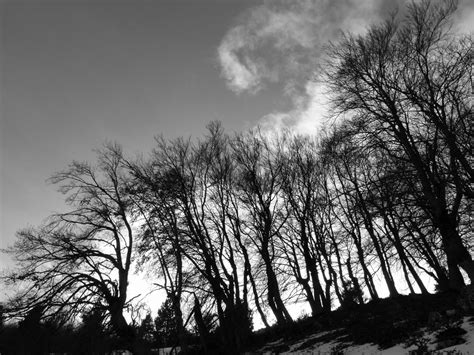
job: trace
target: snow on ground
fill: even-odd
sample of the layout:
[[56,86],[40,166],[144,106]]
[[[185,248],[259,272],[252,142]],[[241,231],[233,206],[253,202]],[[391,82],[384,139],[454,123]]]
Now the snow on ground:
[[463,319],[462,328],[468,332],[463,336],[466,341],[465,343],[457,345],[443,349],[444,352],[455,350],[459,351],[463,354],[474,354],[474,323],[469,321],[470,317],[464,317]]
[[[333,353],[337,350],[341,350],[344,355],[355,355],[363,354],[367,355],[376,354],[395,355],[404,354],[408,354],[412,351],[417,349],[416,344],[408,347],[404,344],[399,344],[387,349],[380,350],[378,346],[374,344],[352,345],[337,340],[331,341],[325,341],[317,342],[317,338],[323,338],[327,335],[338,330],[333,331],[317,333],[303,339],[291,345],[289,350],[280,354],[313,354],[329,354]],[[463,317],[461,326],[467,333],[461,336],[466,340],[465,343],[443,348],[439,348],[439,344],[436,340],[436,335],[438,331],[430,331],[426,329],[422,329],[422,333],[420,333],[420,338],[426,339],[429,352],[433,350],[435,354],[451,354],[455,355],[464,354],[474,354],[474,323],[471,317]],[[275,354],[270,349],[274,346],[283,345],[283,341],[280,340],[275,342],[267,344],[263,350],[263,354]],[[300,349],[304,343],[312,343],[313,340],[315,343],[303,349]]]

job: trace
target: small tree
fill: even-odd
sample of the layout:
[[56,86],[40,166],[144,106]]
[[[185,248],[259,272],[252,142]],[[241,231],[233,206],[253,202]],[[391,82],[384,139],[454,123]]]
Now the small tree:
[[140,339],[144,340],[149,343],[152,343],[155,337],[154,335],[155,331],[153,320],[150,313],[148,313],[144,319],[142,321],[140,327],[139,325],[138,334]]
[[77,330],[77,346],[80,352],[87,353],[93,353],[106,352],[108,349],[108,342],[110,335],[105,328],[104,323],[105,314],[99,307],[95,307],[82,314],[82,321]]
[[173,346],[178,343],[178,339],[177,324],[174,310],[172,300],[169,298],[167,298],[158,311],[157,316],[154,321],[155,327],[155,338],[158,345],[162,347],[169,346]]
[[38,351],[39,352],[43,352],[47,350],[46,336],[43,324],[41,322],[42,315],[44,311],[43,307],[37,306],[30,310],[26,315],[23,320],[19,321],[19,331],[21,342],[20,347],[22,347],[26,353]]

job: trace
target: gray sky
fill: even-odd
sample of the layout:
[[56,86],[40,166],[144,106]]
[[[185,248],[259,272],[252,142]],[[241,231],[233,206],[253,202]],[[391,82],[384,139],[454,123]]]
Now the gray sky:
[[[153,135],[162,134],[168,137],[201,135],[210,120],[221,120],[227,129],[239,131],[259,123],[275,127],[285,125],[304,131],[313,128],[322,118],[320,88],[311,81],[312,69],[318,63],[324,42],[336,39],[341,30],[361,32],[371,23],[387,15],[399,1],[385,0],[154,0],[28,0],[0,0],[0,244],[0,248],[5,248],[14,241],[15,230],[32,225],[38,225],[47,216],[64,208],[62,195],[44,181],[54,172],[62,169],[72,160],[94,160],[92,149],[99,147],[106,140],[115,140],[123,145],[128,153],[148,152],[153,144]],[[473,0],[462,0],[459,20],[464,30],[472,31],[474,21]]]
[[235,95],[222,79],[216,51],[223,36],[236,17],[252,3],[245,1],[84,1],[31,1],[1,2],[1,124],[0,128],[1,180],[1,230],[0,247],[4,248],[14,240],[15,230],[30,225],[36,225],[53,212],[62,208],[63,197],[44,181],[53,173],[63,168],[73,159],[93,160],[92,149],[99,147],[106,140],[117,140],[131,153],[148,151],[153,144],[153,136],[161,133],[167,136],[200,135],[209,121],[220,119],[230,130],[241,130],[279,105],[271,91],[258,95]]

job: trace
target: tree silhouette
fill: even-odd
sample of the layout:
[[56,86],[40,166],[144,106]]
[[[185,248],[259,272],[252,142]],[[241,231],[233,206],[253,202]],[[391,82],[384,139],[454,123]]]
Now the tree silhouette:
[[155,333],[155,337],[158,344],[162,347],[171,346],[176,346],[178,339],[178,334],[177,321],[173,305],[173,301],[171,299],[167,298],[158,311],[157,317],[154,319]]
[[459,222],[468,198],[472,198],[472,123],[472,109],[470,103],[470,81],[472,42],[470,37],[456,37],[449,32],[449,23],[458,3],[454,0],[442,2],[421,1],[412,3],[408,8],[407,15],[399,22],[393,18],[380,25],[371,27],[367,34],[359,36],[348,35],[339,43],[331,46],[326,74],[332,94],[333,105],[337,114],[343,115],[353,123],[354,131],[359,137],[359,146],[376,145],[394,160],[407,163],[413,172],[411,185],[415,187],[419,207],[425,210],[440,235],[442,248],[447,258],[450,286],[459,289],[464,283],[459,267],[464,269],[472,281],[474,277],[474,263],[460,233]]
[[127,294],[128,280],[132,259],[132,251],[134,246],[133,217],[130,206],[130,197],[127,192],[128,176],[122,165],[122,153],[119,146],[110,144],[98,153],[98,161],[96,167],[86,163],[74,162],[65,170],[54,175],[51,179],[53,183],[61,185],[60,190],[66,197],[66,201],[73,209],[69,212],[53,215],[45,226],[23,230],[18,233],[16,243],[7,251],[15,257],[18,264],[18,269],[6,276],[7,282],[22,285],[21,291],[7,304],[7,311],[10,317],[24,315],[39,307],[42,309],[42,318],[47,319],[66,312],[71,319],[92,307],[104,311],[114,330],[122,337],[132,337],[132,332],[124,317],[123,313],[129,301]]

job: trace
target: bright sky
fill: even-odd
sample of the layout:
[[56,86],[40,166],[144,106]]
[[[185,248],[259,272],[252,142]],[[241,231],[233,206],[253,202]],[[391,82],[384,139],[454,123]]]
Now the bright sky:
[[[63,169],[72,159],[93,161],[92,149],[99,147],[106,140],[119,141],[130,154],[150,151],[155,135],[162,134],[168,137],[201,135],[210,120],[220,120],[228,130],[237,131],[259,124],[274,127],[288,126],[300,131],[314,130],[323,116],[321,88],[314,80],[323,45],[329,40],[335,40],[342,30],[361,32],[371,23],[387,15],[399,1],[385,0],[154,0],[0,0],[0,248],[5,248],[14,241],[15,230],[40,223],[45,217],[64,208],[63,197],[45,181],[54,172]],[[472,32],[474,0],[462,0],[459,21],[463,30]],[[0,254],[0,267],[8,263],[4,255]]]

